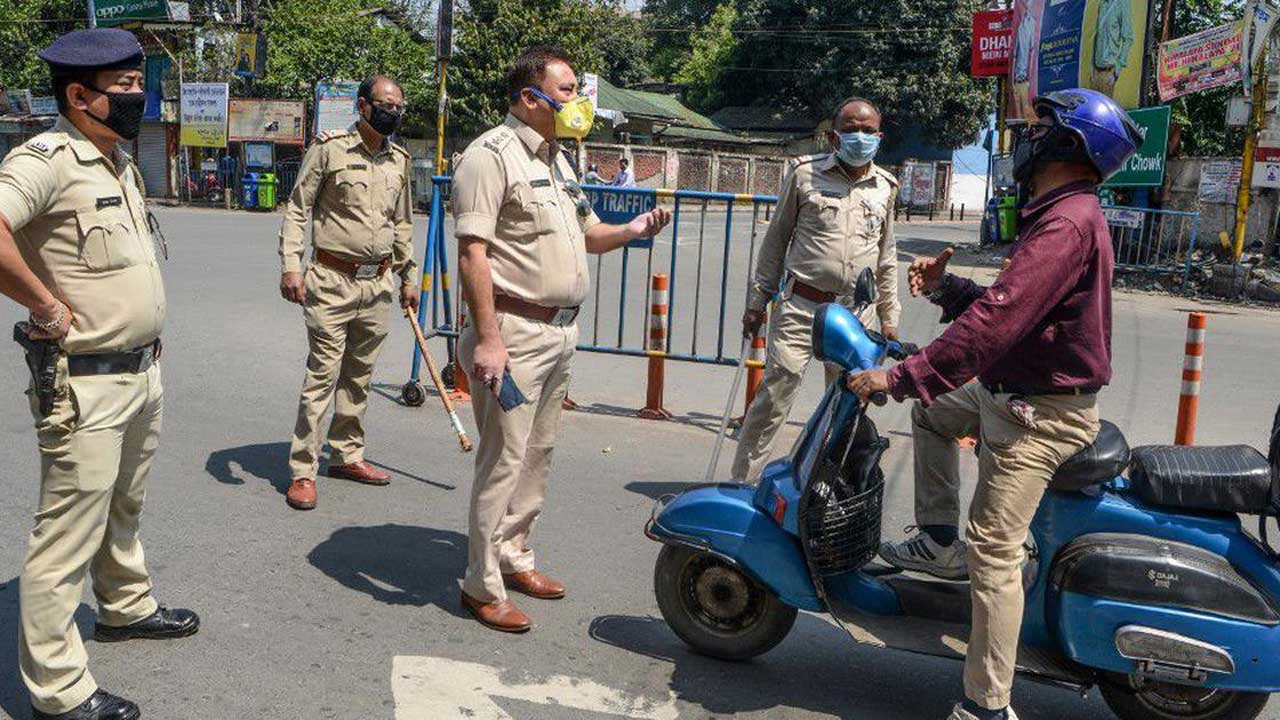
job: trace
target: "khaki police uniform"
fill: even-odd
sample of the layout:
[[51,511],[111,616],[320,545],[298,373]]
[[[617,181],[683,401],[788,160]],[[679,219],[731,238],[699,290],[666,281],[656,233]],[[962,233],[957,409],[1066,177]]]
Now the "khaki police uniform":
[[[503,296],[546,308],[564,308],[560,318],[546,322],[499,309],[496,320],[509,357],[510,374],[529,402],[506,413],[477,377],[469,378],[478,390],[472,396],[479,436],[469,521],[469,557],[463,592],[484,604],[507,599],[501,575],[534,570],[534,555],[527,541],[544,503],[549,469],[578,334],[573,311],[586,297],[590,281],[585,248],[585,231],[600,222],[579,191],[569,191],[575,176],[568,159],[530,127],[509,114],[504,123],[480,136],[467,148],[454,173],[452,196],[457,236],[486,240],[496,303],[503,304]],[[458,351],[462,369],[472,374],[478,337],[472,326],[462,333]]]
[[[868,326],[876,314],[882,326],[897,326],[900,312],[893,216],[899,182],[887,171],[873,164],[866,176],[852,182],[833,154],[803,156],[790,167],[783,183],[775,213],[764,238],[748,298],[747,309],[763,311],[780,288],[783,293],[770,318],[763,380],[745,417],[732,470],[734,479],[753,482],[768,459],[775,435],[787,419],[804,371],[812,357],[811,338],[813,316],[820,302],[800,295],[793,285],[802,283],[806,294],[827,293],[837,300],[850,296],[859,275],[867,267],[875,269],[880,293],[873,313],[869,307],[860,318]],[[834,381],[840,369],[829,364],[825,369],[827,383]]]
[[[332,400],[334,410],[328,438],[334,466],[362,462],[365,445],[364,417],[373,367],[388,330],[388,311],[401,284],[416,284],[412,239],[411,158],[407,150],[387,140],[379,151],[369,152],[354,124],[345,132],[322,136],[306,153],[288,203],[279,238],[283,272],[300,272],[309,211],[313,256],[304,275],[307,297],[303,312],[308,332],[309,356],[290,453],[290,470],[292,479],[315,478],[321,446],[318,427]],[[349,268],[339,269],[326,264],[325,257],[335,257]]]
[[98,623],[120,627],[145,619],[157,610],[138,532],[147,476],[160,436],[163,392],[159,364],[153,360],[165,317],[165,295],[155,246],[149,230],[140,176],[130,157],[118,148],[108,159],[68,121],[61,117],[51,131],[33,138],[11,152],[0,167],[0,213],[11,228],[23,258],[38,278],[73,309],[75,320],[60,347],[73,357],[140,350],[139,372],[84,374],[70,372],[67,356],[59,361],[56,398],[51,414],[43,415],[33,394],[30,402],[38,436],[42,478],[39,505],[20,582],[19,665],[34,707],[54,715],[72,710],[98,689],[86,667],[87,655],[73,618],[88,570],[99,609]]

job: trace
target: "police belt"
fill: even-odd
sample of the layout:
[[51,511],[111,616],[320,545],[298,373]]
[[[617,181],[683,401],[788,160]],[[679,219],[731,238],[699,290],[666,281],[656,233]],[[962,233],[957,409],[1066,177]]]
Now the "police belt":
[[161,355],[162,342],[158,339],[149,345],[126,352],[85,354],[68,355],[68,368],[70,376],[85,376],[119,374],[133,374],[142,373],[149,369]]
[[390,268],[391,262],[390,255],[379,260],[368,262],[356,262],[347,260],[317,247],[314,253],[315,260],[321,264],[344,273],[358,279],[367,279],[381,276]]
[[833,303],[837,297],[836,293],[820,290],[793,277],[793,282],[791,290],[792,294],[818,304]]
[[516,315],[530,320],[562,327],[572,325],[575,321],[579,312],[579,306],[571,307],[554,307],[538,305],[516,297],[502,294],[494,294],[495,309],[499,312]]

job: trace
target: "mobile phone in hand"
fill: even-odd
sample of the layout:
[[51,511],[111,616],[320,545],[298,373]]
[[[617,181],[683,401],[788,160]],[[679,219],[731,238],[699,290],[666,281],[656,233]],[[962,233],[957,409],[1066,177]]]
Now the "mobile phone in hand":
[[523,394],[514,381],[508,368],[504,372],[498,397],[498,401],[504,412],[508,412],[526,403],[527,399]]

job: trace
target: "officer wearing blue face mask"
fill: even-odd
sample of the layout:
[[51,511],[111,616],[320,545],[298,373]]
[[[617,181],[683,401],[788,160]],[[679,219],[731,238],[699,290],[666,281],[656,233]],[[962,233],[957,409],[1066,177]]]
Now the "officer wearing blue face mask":
[[[732,471],[734,480],[753,482],[769,458],[773,440],[787,418],[804,371],[812,356],[810,339],[813,314],[819,305],[844,299],[851,295],[858,275],[868,266],[877,273],[879,294],[876,306],[863,311],[862,321],[869,326],[877,318],[884,335],[896,337],[900,309],[892,216],[899,185],[893,175],[873,163],[882,137],[881,114],[873,102],[855,96],[842,101],[833,111],[829,153],[800,157],[785,175],[777,207],[763,242],[751,284],[743,325],[744,336],[754,337],[763,325],[768,302],[777,299],[769,324],[766,364],[762,383],[746,415]],[[837,367],[826,367],[828,385],[838,374]]]

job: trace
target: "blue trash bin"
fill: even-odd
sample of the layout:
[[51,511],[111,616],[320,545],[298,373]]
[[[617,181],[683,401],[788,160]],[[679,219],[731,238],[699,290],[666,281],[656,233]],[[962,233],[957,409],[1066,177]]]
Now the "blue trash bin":
[[244,175],[242,181],[242,197],[241,201],[242,207],[248,209],[257,207],[258,188],[258,173],[251,172]]

